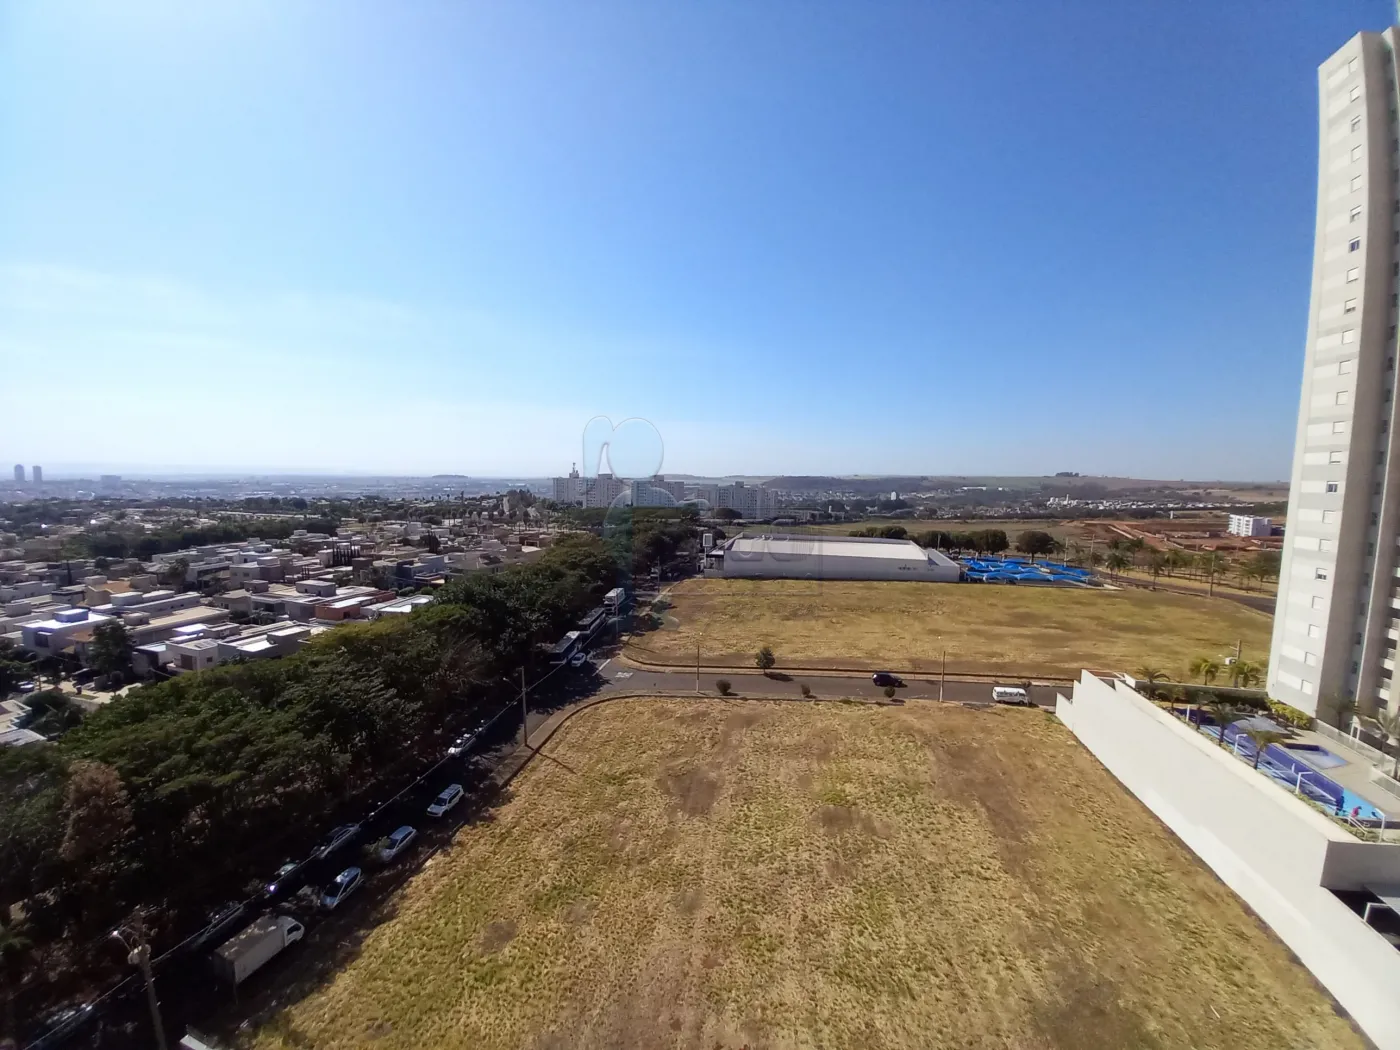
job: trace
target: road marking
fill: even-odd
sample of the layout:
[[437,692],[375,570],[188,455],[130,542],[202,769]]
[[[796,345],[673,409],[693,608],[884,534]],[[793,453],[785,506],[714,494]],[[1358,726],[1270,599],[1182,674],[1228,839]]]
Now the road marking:
[[633,671],[619,671],[613,676],[615,680],[618,679],[625,679],[629,678],[633,675]]
[[611,658],[608,658],[601,663],[597,665],[597,668],[600,673],[611,661]]

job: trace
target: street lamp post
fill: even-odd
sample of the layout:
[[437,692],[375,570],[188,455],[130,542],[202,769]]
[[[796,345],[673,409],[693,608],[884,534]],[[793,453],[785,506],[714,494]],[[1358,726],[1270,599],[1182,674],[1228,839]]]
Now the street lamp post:
[[520,669],[521,700],[522,716],[522,745],[528,746],[528,714],[527,695],[525,679],[525,669],[523,665]]
[[111,935],[128,953],[128,962],[139,969],[142,975],[151,1016],[157,1050],[167,1050],[167,1046],[151,966],[151,950],[143,934],[138,928],[128,928],[124,927],[113,931]]

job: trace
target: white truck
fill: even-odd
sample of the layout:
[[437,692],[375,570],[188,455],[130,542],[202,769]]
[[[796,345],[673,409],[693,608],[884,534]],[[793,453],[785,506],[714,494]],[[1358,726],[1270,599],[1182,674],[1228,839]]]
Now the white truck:
[[260,918],[224,943],[213,953],[217,964],[225,976],[236,985],[245,980],[288,946],[302,939],[305,929],[302,923],[288,916],[269,916]]

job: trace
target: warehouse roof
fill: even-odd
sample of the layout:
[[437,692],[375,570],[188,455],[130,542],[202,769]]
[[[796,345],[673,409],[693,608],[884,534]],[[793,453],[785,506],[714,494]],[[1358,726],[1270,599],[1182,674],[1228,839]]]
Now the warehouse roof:
[[825,558],[873,558],[923,562],[931,560],[941,564],[948,560],[937,552],[923,549],[910,540],[857,537],[839,537],[815,535],[767,534],[756,536],[742,535],[726,544],[726,549],[738,555],[769,555],[779,557],[815,556]]

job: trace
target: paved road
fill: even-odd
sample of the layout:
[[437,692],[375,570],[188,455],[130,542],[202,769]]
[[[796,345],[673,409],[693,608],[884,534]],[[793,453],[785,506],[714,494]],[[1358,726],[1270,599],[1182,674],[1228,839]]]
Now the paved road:
[[[779,672],[786,681],[756,673],[722,673],[702,670],[699,681],[702,691],[713,692],[718,678],[728,679],[734,692],[745,695],[793,698],[800,696],[800,686],[807,683],[816,699],[852,696],[874,698],[883,697],[883,687],[874,685],[869,674],[844,677]],[[650,690],[694,691],[697,685],[694,672],[656,672],[625,666],[614,660],[598,661],[598,674],[604,679],[603,692],[638,692]],[[967,681],[948,678],[942,688],[942,698],[948,702],[991,702],[992,683],[985,681]],[[940,699],[939,676],[928,677],[904,676],[905,686],[896,691],[900,699]],[[1031,686],[1031,700],[1039,705],[1054,706],[1056,692],[1068,690],[1068,686]],[[1008,679],[1004,684],[1019,684],[1015,679]]]

